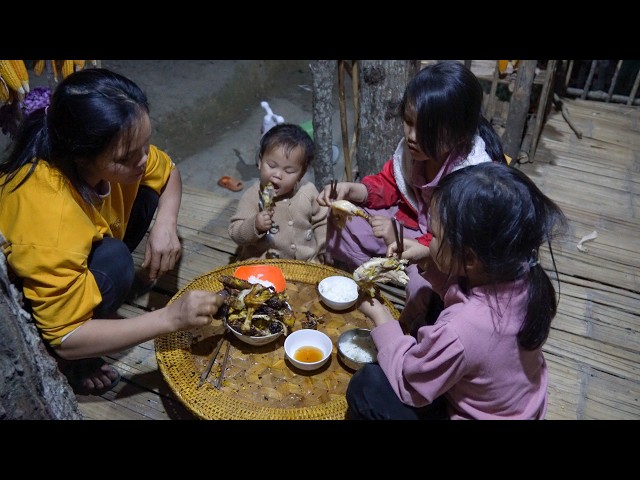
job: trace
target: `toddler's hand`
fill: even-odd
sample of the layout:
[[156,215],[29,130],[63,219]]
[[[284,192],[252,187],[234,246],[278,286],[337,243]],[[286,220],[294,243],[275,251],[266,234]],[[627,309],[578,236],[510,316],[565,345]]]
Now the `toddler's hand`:
[[258,233],[264,233],[268,231],[271,227],[273,222],[272,219],[274,211],[273,209],[268,209],[260,212],[256,215],[255,222],[255,228]]

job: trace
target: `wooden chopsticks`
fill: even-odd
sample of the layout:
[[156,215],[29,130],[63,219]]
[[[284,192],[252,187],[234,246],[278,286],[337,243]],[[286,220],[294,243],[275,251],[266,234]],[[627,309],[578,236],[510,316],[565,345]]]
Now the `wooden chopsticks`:
[[225,339],[224,335],[218,342],[208,362],[207,366],[201,375],[198,384],[198,388],[203,385],[211,370],[218,354],[220,350]]
[[231,343],[227,338],[227,345],[224,358],[219,377],[218,378],[216,383],[215,388],[219,390],[221,387],[222,383],[225,373],[229,357],[230,351]]
[[338,194],[337,193],[337,181],[336,179],[332,179],[331,182],[329,198],[333,200],[337,199]]
[[219,375],[215,385],[216,390],[220,390],[229,358],[229,354],[231,351],[231,343],[227,337],[227,332],[225,331],[215,348],[209,359],[209,363],[200,376],[200,380],[198,383],[198,388],[200,388],[211,372],[211,368],[213,368],[213,364],[215,363],[223,343],[227,341],[227,348],[224,353],[224,360],[222,360],[222,366],[220,370],[220,375]]
[[219,377],[217,378],[215,386],[216,389],[220,389],[222,384],[223,379],[229,358],[230,352],[231,343],[227,337],[226,338],[227,333],[225,332],[222,337],[218,342],[210,358],[206,368],[200,377],[198,388],[202,386],[209,375],[212,368],[224,342],[226,341],[227,345]]
[[[396,251],[398,259],[401,259],[403,251],[404,230],[404,226],[403,222],[399,222],[394,218],[392,218],[392,224],[396,243],[397,247],[397,251]],[[399,223],[399,228],[398,226]]]

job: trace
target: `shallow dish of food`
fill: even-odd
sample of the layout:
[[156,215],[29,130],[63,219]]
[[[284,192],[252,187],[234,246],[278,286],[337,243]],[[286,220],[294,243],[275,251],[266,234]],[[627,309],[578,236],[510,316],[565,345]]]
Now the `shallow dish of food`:
[[260,346],[265,345],[271,343],[281,337],[284,333],[284,329],[281,330],[275,333],[258,336],[245,335],[228,325],[227,326],[228,330],[237,338],[243,342],[249,345],[256,346]]
[[320,331],[312,329],[302,329],[293,332],[286,337],[284,344],[285,356],[292,365],[302,370],[308,371],[317,369],[323,366],[330,357],[333,349],[333,344],[329,336]]
[[293,324],[295,320],[292,309],[288,301],[288,295],[284,292],[276,292],[274,288],[255,283],[233,276],[221,275],[219,279],[224,286],[223,290],[218,293],[226,297],[225,303],[218,309],[217,317],[222,319],[229,330],[240,340],[250,345],[263,345],[273,342],[282,335],[286,335]]
[[327,277],[322,280],[318,283],[318,293],[323,303],[330,308],[336,310],[345,310],[354,306],[358,298],[358,286],[354,280],[348,277],[335,275]]
[[371,330],[362,328],[355,328],[343,332],[339,337],[337,343],[338,355],[340,359],[345,365],[354,370],[358,370],[367,363],[372,363],[377,361],[377,349],[371,335]]

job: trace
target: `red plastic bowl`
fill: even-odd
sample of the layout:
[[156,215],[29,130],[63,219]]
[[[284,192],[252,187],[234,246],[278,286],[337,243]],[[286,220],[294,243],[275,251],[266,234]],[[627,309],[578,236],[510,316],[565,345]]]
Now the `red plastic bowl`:
[[237,268],[234,273],[235,277],[249,281],[251,277],[259,280],[271,282],[274,286],[277,292],[283,292],[286,287],[286,281],[283,272],[279,267],[271,265],[245,265]]

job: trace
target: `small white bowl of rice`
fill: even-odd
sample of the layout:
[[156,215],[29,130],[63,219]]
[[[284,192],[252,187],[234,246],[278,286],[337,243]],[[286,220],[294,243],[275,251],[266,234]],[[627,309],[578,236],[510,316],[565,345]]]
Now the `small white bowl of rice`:
[[348,309],[354,306],[358,298],[358,287],[356,282],[351,278],[344,276],[329,276],[320,281],[317,288],[321,299],[324,304],[331,309],[339,311]]
[[357,370],[368,363],[372,363],[377,361],[377,349],[371,335],[371,330],[362,328],[356,328],[345,331],[341,334],[337,341],[338,356],[341,362],[349,368],[353,370]]

